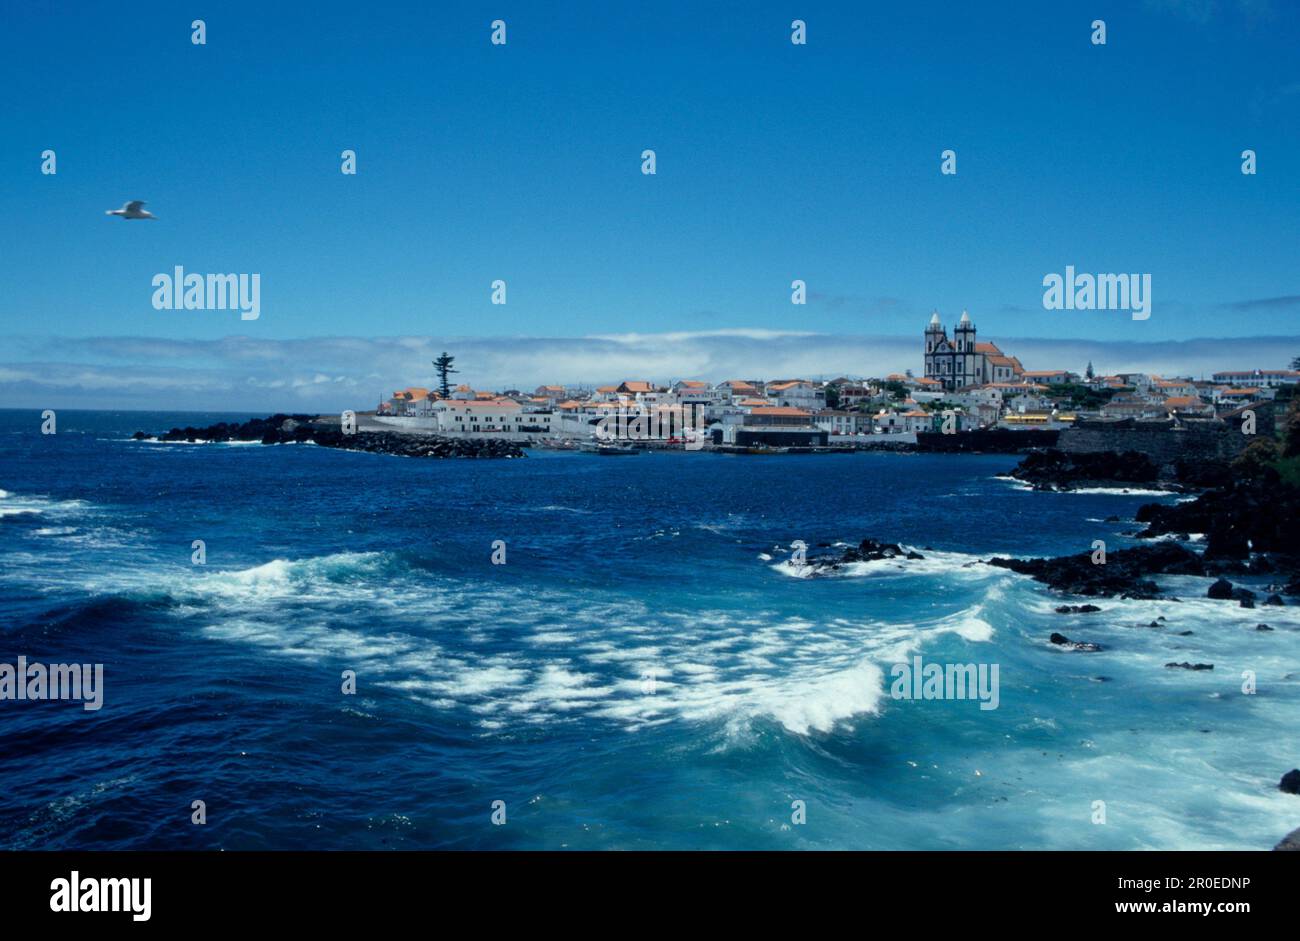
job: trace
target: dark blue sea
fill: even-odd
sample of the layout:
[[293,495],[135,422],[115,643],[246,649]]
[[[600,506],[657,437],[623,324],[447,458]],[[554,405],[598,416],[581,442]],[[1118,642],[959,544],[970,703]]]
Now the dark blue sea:
[[[1208,579],[1164,579],[1176,601],[1068,599],[981,560],[996,554],[1061,554],[1130,544],[1135,509],[1166,494],[1030,492],[1001,477],[1015,457],[946,455],[754,456],[666,453],[616,458],[535,450],[520,460],[424,460],[296,446],[132,442],[130,434],[250,416],[59,411],[56,435],[42,435],[38,411],[0,411],[0,661],[103,663],[104,708],[91,712],[70,701],[0,701],[0,846],[16,848],[167,849],[1023,849],[1268,848],[1296,825],[1294,798],[1277,791],[1278,777],[1300,761],[1300,607],[1244,609],[1204,598]],[[926,662],[999,665],[999,707],[982,711],[976,701],[893,699],[890,667],[919,656]],[[866,535],[908,545],[924,560],[860,564],[835,577],[805,578],[785,563],[792,543],[856,543]],[[1098,653],[1067,652],[1047,642],[1052,630],[1106,647]],[[1056,605],[1095,600],[1101,613],[1054,614]],[[1166,669],[1169,661],[1213,662],[1214,671]],[[191,823],[194,801],[206,803],[207,824]],[[356,695],[342,693],[344,671],[356,671]],[[193,564],[193,541],[206,543],[206,564]],[[504,542],[505,564],[492,564],[496,540]]]

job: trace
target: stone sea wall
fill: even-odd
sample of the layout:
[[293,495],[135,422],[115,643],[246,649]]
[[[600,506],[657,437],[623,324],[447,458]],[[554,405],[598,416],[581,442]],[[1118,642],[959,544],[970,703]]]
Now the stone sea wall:
[[1241,433],[1237,426],[1220,426],[1201,429],[1174,429],[1166,427],[1146,428],[1129,425],[1084,424],[1062,431],[1056,446],[1065,453],[1086,453],[1135,451],[1147,455],[1154,463],[1168,469],[1179,462],[1205,462],[1228,463],[1239,455],[1255,438]]

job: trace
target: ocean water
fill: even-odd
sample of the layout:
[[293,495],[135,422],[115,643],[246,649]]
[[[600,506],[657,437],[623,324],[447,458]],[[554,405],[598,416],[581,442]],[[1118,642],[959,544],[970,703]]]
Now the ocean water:
[[[671,453],[617,459],[543,451],[515,461],[426,461],[300,446],[158,444],[129,441],[130,433],[248,416],[60,411],[57,435],[41,436],[38,412],[0,411],[0,661],[104,663],[104,708],[91,713],[70,702],[0,702],[0,846],[16,848],[169,849],[1033,849],[1266,849],[1300,823],[1296,798],[1277,791],[1277,780],[1300,760],[1300,607],[1244,609],[1203,598],[1208,579],[1167,579],[1179,602],[1070,599],[979,561],[995,554],[1044,555],[1126,545],[1135,508],[1160,496],[1114,493],[1036,494],[1000,477],[1014,457],[961,455],[737,456]],[[999,703],[892,699],[890,667],[919,655],[927,662],[999,665]],[[924,561],[861,565],[833,578],[799,578],[783,562],[791,543],[856,542],[867,535],[917,548]],[[1106,646],[1102,653],[1065,652],[1047,642],[1052,630]],[[1056,605],[1089,601],[1105,609],[1092,615],[1055,615]],[[1216,665],[1199,673],[1163,667],[1182,660]],[[342,695],[342,671],[356,671],[357,695]],[[190,823],[192,801],[206,802],[207,824]],[[206,542],[206,565],[191,564],[194,539]],[[492,565],[493,541],[505,541],[506,564]],[[1254,671],[1258,692],[1242,693],[1242,671]],[[792,802],[804,801],[806,823],[792,823]],[[505,802],[506,823],[492,823],[493,802]]]

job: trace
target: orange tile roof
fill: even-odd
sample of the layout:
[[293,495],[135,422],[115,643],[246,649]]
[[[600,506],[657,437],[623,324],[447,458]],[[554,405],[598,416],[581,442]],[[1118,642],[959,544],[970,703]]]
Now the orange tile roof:
[[487,399],[463,400],[439,400],[437,404],[450,409],[474,408],[507,409],[517,409],[522,407],[519,403],[509,399],[495,398]]

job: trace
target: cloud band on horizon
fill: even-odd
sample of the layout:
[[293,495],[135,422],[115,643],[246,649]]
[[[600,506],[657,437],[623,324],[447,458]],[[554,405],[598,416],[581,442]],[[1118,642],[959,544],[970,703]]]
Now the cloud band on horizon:
[[[215,411],[334,410],[373,408],[379,396],[408,385],[433,386],[432,359],[445,349],[455,355],[461,380],[479,388],[530,390],[541,384],[594,385],[633,379],[667,382],[683,378],[719,381],[730,378],[833,378],[839,376],[878,376],[922,368],[922,338],[737,329],[713,331],[595,335],[580,337],[326,337],[280,340],[229,337],[211,341],[141,337],[46,338],[10,337],[4,341],[8,356],[0,365],[0,408],[96,408]],[[1300,351],[1300,335],[1148,342],[993,337],[1006,352],[1019,357],[1026,369],[1069,369],[1080,373],[1090,361],[1099,373],[1143,372],[1199,378],[1220,370],[1285,368]]]

